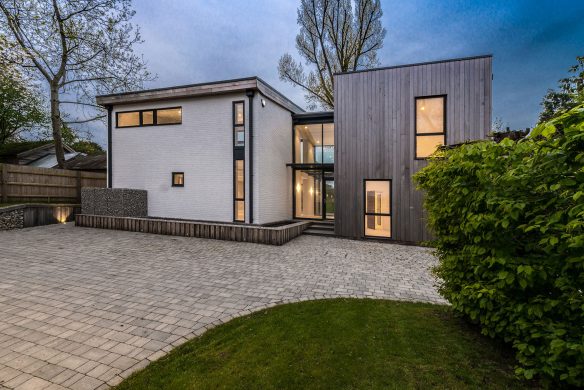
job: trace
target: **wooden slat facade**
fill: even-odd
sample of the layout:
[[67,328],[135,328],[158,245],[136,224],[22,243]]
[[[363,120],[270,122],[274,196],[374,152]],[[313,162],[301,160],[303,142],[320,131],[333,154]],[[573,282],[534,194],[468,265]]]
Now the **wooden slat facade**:
[[17,202],[70,202],[79,203],[81,188],[86,187],[106,187],[106,174],[102,173],[42,168],[20,165],[0,164],[0,203]]
[[311,222],[298,222],[276,227],[269,227],[249,225],[225,224],[204,222],[171,220],[147,218],[141,218],[119,217],[77,214],[75,218],[76,226],[157,234],[214,239],[274,245],[282,245],[299,236],[309,226]]
[[478,57],[341,74],[335,76],[335,194],[336,198],[335,233],[340,236],[355,238],[364,238],[364,213],[363,186],[364,179],[392,179],[392,240],[419,242],[431,239],[431,234],[427,228],[423,206],[423,194],[416,190],[412,175],[428,163],[424,160],[415,160],[414,142],[415,138],[415,97],[446,94],[446,144],[457,144],[469,140],[484,139],[491,130],[492,56]]

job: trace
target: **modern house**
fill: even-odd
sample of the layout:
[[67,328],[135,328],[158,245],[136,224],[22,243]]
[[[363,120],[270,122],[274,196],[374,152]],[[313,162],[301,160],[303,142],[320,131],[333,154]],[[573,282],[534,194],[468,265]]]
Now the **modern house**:
[[141,189],[148,191],[148,208],[150,216],[250,224],[269,224],[292,219],[331,220],[337,235],[352,238],[371,238],[418,242],[429,238],[423,207],[423,194],[416,190],[411,175],[427,164],[425,160],[438,146],[485,138],[491,126],[491,99],[492,57],[482,56],[372,69],[335,75],[335,112],[306,112],[258,77],[99,96],[97,102],[108,109],[108,187]]

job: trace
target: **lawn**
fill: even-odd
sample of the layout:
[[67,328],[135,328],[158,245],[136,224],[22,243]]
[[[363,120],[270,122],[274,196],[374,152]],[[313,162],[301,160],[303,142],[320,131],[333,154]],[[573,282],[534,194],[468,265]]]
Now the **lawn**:
[[479,388],[483,389],[526,388],[534,385],[518,381],[513,374],[513,357],[507,348],[479,334],[477,330],[454,316],[448,307],[426,304],[403,303],[377,300],[336,299],[307,302],[280,306],[228,322],[183,345],[121,383],[117,389],[209,389],[213,388],[264,389],[297,389],[302,388],[323,389],[404,388]]

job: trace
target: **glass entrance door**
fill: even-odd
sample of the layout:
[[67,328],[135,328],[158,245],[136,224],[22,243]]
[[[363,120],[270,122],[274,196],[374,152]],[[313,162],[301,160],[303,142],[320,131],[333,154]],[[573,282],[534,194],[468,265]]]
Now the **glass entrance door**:
[[334,178],[325,178],[325,187],[324,185],[325,191],[324,195],[325,205],[325,211],[324,215],[325,219],[330,219],[330,220],[334,219],[335,211],[335,191]]

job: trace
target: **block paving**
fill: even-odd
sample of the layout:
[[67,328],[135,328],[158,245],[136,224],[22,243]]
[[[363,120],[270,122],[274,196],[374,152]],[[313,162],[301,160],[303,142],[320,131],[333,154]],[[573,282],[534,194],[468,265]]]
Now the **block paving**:
[[311,236],[302,236],[281,247],[253,244],[83,228],[67,224],[0,232],[0,389],[66,389],[83,390],[104,389],[117,384],[131,374],[163,356],[175,347],[215,326],[236,317],[279,304],[314,299],[344,297],[391,299],[445,304],[435,289],[436,282],[429,270],[437,261],[428,248]]

